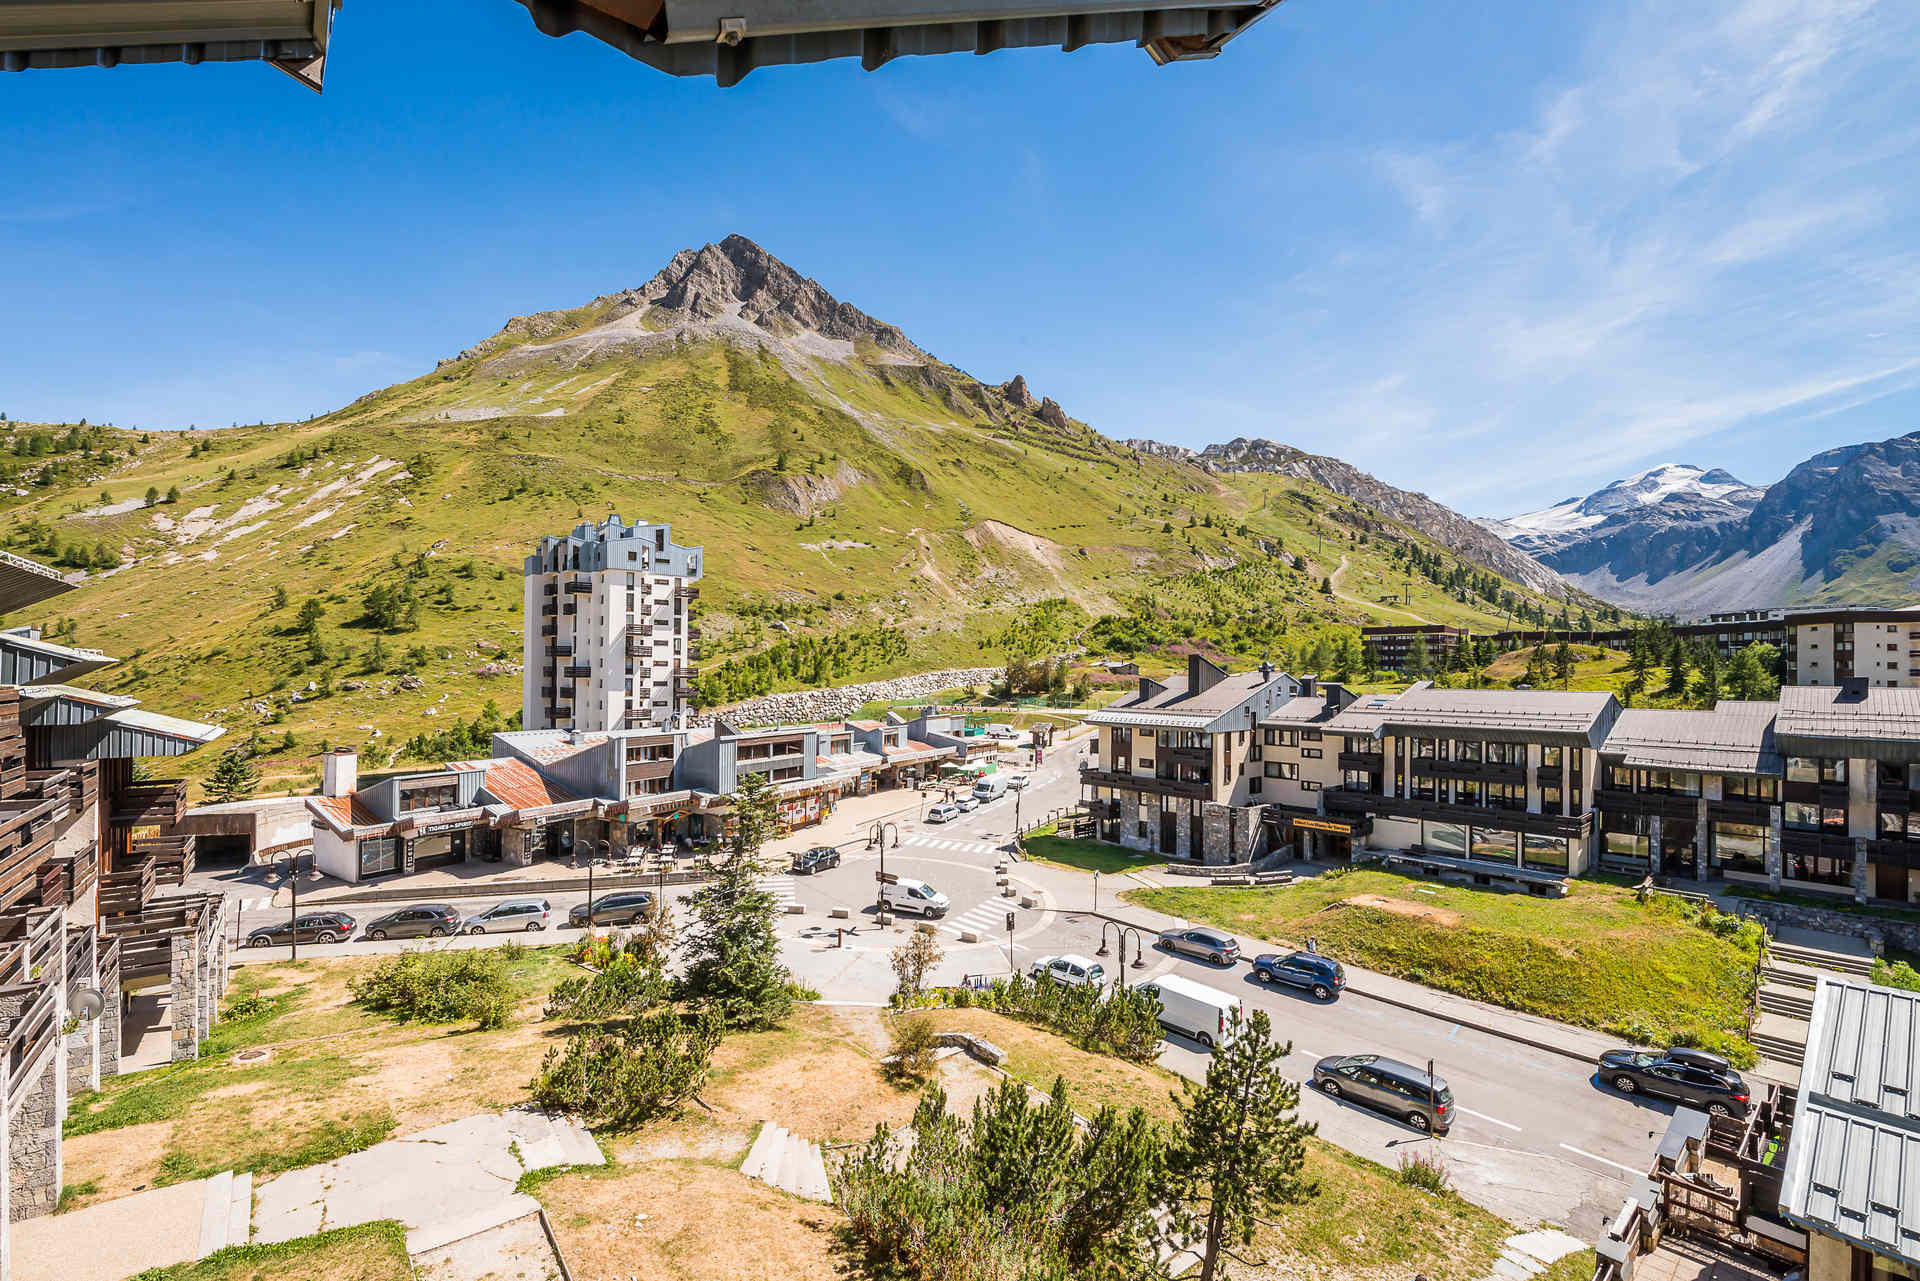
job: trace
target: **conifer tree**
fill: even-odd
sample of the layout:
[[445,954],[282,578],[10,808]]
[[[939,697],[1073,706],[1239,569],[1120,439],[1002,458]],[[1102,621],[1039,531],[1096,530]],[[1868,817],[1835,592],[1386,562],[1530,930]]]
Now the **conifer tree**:
[[717,875],[692,896],[689,905],[691,918],[687,932],[688,964],[683,984],[686,995],[714,1006],[728,1027],[762,1029],[779,1025],[792,1010],[791,975],[781,961],[776,923],[779,902],[761,881],[768,868],[760,851],[776,830],[777,810],[772,788],[763,773],[742,774],[738,788],[730,799],[734,823],[728,847],[716,866]]

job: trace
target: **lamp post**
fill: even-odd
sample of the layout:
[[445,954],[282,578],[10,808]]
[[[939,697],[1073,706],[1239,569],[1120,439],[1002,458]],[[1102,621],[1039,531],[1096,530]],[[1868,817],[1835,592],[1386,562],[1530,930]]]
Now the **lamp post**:
[[[296,849],[288,851],[286,858],[288,870],[287,874],[291,890],[289,928],[290,960],[297,960],[298,934],[298,893],[300,852]],[[310,850],[307,857],[311,858]]]
[[[594,884],[595,846],[590,845],[588,860],[588,894],[586,924],[591,937],[596,933],[593,912],[595,900]],[[611,840],[602,839],[597,844],[597,850],[602,857],[610,860],[612,849]]]

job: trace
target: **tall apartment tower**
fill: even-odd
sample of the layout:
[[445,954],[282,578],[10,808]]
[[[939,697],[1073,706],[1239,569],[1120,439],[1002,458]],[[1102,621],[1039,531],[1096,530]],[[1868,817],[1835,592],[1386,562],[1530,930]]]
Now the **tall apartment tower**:
[[565,537],[546,537],[524,563],[524,615],[523,724],[528,728],[600,732],[629,729],[684,727],[696,671],[698,629],[689,622],[702,571],[703,548],[674,545],[668,524],[625,524],[617,514],[598,525],[581,524]]

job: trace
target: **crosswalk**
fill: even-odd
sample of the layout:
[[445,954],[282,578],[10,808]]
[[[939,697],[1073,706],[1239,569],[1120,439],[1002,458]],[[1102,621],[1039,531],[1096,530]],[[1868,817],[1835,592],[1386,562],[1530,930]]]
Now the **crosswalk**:
[[1004,941],[1006,937],[1006,916],[1011,904],[1011,900],[993,899],[978,905],[958,915],[943,919],[939,926],[941,931],[958,939],[963,931],[976,933],[985,941]]
[[905,837],[901,842],[903,846],[986,855],[1002,853],[1003,846],[985,841],[933,837],[923,834],[913,834]]
[[783,908],[797,902],[794,877],[787,875],[774,875],[761,878],[760,884],[763,889],[773,894],[779,905]]

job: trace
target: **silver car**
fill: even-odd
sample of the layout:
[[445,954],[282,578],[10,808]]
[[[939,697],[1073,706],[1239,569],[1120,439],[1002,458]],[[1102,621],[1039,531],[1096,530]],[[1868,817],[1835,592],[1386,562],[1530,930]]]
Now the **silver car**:
[[1239,958],[1240,951],[1237,939],[1221,931],[1203,927],[1176,927],[1163,931],[1158,937],[1159,945],[1170,951],[1204,960],[1216,965],[1230,965]]
[[465,927],[467,933],[474,934],[509,932],[534,932],[546,929],[550,923],[551,907],[549,902],[543,899],[524,898],[506,900],[467,920]]

